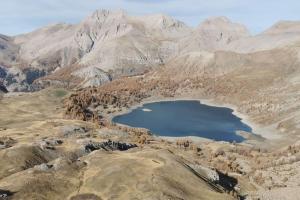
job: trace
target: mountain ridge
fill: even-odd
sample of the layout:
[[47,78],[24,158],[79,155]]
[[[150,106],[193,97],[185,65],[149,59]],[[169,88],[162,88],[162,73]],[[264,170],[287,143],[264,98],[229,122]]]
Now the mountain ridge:
[[[248,53],[273,49],[295,44],[300,38],[298,22],[279,22],[263,33],[253,36],[244,25],[233,22],[228,17],[212,17],[205,20],[195,28],[189,27],[185,23],[163,14],[157,14],[141,16],[130,16],[123,10],[110,11],[100,8],[77,24],[58,23],[46,26],[29,33],[12,37],[6,36],[0,36],[0,66],[7,68],[15,67],[20,69],[18,77],[11,81],[5,82],[7,88],[12,91],[23,91],[34,90],[35,86],[31,87],[23,77],[27,77],[27,71],[37,74],[34,78],[38,79],[39,75],[55,77],[56,72],[67,66],[78,65],[85,68],[93,70],[97,68],[110,75],[113,79],[124,76],[141,74],[151,69],[160,67],[173,58],[192,52],[206,51],[210,52],[223,51],[231,51],[241,53]],[[9,75],[15,77],[15,72],[8,72]],[[74,71],[73,76],[79,75],[78,72]],[[95,81],[97,82],[101,85],[102,81]],[[285,32],[285,27],[290,28]],[[37,89],[44,87],[40,85]]]

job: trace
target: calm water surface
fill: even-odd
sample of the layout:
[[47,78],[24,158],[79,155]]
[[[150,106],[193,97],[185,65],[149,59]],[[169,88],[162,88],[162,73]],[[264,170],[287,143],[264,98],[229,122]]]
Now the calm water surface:
[[114,117],[112,121],[133,127],[140,127],[149,129],[153,133],[157,135],[174,137],[191,136],[197,136],[212,139],[218,141],[241,142],[245,139],[235,133],[239,130],[241,131],[252,132],[252,128],[240,121],[242,120],[234,115],[232,109],[221,107],[215,107],[202,104],[198,101],[188,100],[190,101],[183,100],[185,101],[172,101],[149,103],[135,109],[129,113]]

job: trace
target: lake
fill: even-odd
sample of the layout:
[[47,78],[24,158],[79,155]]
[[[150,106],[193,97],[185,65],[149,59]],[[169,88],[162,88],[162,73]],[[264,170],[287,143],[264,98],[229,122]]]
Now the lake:
[[238,142],[242,142],[244,138],[236,134],[236,131],[241,131],[252,132],[251,127],[241,121],[241,119],[233,114],[233,110],[225,107],[217,107],[206,105],[194,100],[181,100],[177,101],[166,101],[150,103],[145,104],[141,107],[135,109],[128,113],[122,115],[116,116],[112,119],[113,122],[133,127],[137,127],[149,129],[153,133],[160,136],[174,137],[195,136],[202,137],[218,141]]

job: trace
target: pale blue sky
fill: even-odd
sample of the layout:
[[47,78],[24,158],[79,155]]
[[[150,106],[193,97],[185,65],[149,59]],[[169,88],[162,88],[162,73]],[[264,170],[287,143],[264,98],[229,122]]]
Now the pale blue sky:
[[129,14],[138,15],[142,14],[161,13],[170,15],[192,26],[196,26],[207,17],[216,16],[228,16],[231,20],[245,24],[253,34],[258,33],[266,29],[279,20],[300,20],[300,0],[0,0],[0,33],[10,35],[14,35],[31,31],[42,26],[60,22],[73,23],[77,23],[97,9],[125,9]]

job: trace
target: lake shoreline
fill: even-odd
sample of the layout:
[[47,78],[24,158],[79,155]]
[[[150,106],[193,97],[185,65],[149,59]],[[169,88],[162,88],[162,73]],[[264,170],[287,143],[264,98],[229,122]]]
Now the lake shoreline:
[[[242,123],[243,123],[251,127],[252,131],[252,133],[247,133],[250,135],[247,137],[245,137],[245,133],[241,135],[237,133],[235,134],[242,136],[245,140],[241,143],[255,143],[261,141],[261,140],[257,141],[252,139],[253,137],[249,134],[257,135],[267,140],[273,140],[280,139],[282,135],[276,134],[274,134],[274,131],[270,128],[266,127],[262,127],[257,124],[252,122],[248,116],[237,111],[237,107],[230,104],[224,104],[218,103],[215,101],[211,99],[191,98],[186,97],[180,98],[181,97],[176,97],[174,98],[150,98],[135,105],[134,105],[127,109],[123,111],[117,113],[113,113],[113,114],[109,116],[109,120],[112,121],[114,117],[122,115],[127,114],[140,107],[143,107],[145,104],[162,102],[173,101],[199,101],[201,105],[202,104],[209,106],[221,108],[226,108],[231,110],[233,115],[234,115],[240,119]],[[195,141],[203,140],[206,141],[216,141],[211,139],[203,137],[197,136],[174,136],[168,137],[170,136],[155,136],[164,139],[172,140],[177,139],[188,138]],[[117,123],[118,125],[130,127],[126,125]]]

